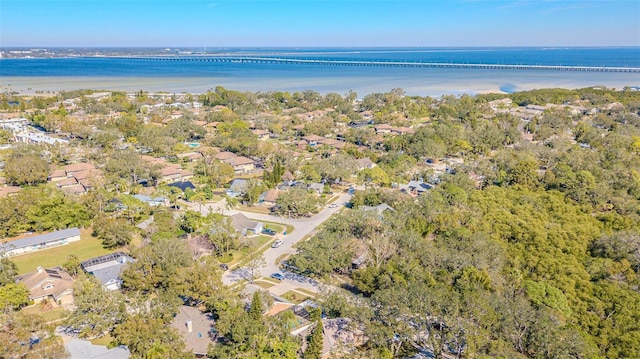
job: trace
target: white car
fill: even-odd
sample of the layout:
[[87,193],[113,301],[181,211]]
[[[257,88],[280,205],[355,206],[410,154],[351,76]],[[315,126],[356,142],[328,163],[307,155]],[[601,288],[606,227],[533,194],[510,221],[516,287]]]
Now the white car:
[[335,208],[339,206],[335,203],[333,203],[329,205],[329,208]]
[[283,244],[283,240],[278,240],[274,242],[271,246],[272,248],[276,248]]

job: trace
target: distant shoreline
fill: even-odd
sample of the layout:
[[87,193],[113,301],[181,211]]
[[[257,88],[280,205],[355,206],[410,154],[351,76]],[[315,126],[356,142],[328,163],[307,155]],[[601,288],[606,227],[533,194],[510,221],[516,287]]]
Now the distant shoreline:
[[237,91],[258,92],[285,91],[290,92],[312,90],[324,94],[332,92],[342,94],[353,91],[362,96],[376,92],[386,92],[396,88],[402,88],[408,95],[433,96],[490,93],[506,93],[544,88],[564,88],[571,89],[598,86],[620,89],[626,86],[638,86],[627,79],[621,78],[608,81],[570,80],[554,80],[550,78],[524,78],[519,82],[504,83],[500,78],[496,80],[476,78],[453,78],[448,81],[430,81],[417,79],[414,81],[387,79],[383,83],[378,79],[365,80],[356,78],[350,79],[329,78],[325,79],[279,79],[275,78],[249,79],[206,77],[183,78],[169,77],[46,77],[25,76],[21,77],[0,77],[0,91],[30,95],[41,93],[89,89],[133,92],[137,91],[179,93],[204,93],[218,86]]

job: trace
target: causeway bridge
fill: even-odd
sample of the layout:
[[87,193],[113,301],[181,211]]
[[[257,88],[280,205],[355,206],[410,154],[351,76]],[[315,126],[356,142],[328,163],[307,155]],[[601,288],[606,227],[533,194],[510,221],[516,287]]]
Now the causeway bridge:
[[123,56],[121,57],[109,57],[115,59],[157,61],[195,62],[268,64],[343,66],[374,67],[402,67],[425,68],[462,69],[507,70],[538,70],[561,71],[606,72],[640,73],[640,67],[613,67],[546,65],[489,64],[466,63],[420,62],[385,60],[320,59],[277,57],[243,56]]

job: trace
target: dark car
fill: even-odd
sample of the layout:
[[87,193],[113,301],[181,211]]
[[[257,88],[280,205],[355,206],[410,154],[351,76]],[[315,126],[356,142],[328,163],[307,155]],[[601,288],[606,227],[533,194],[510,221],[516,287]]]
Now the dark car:
[[279,273],[276,272],[276,273],[271,274],[270,277],[276,279],[280,281],[284,280],[285,278],[283,274]]
[[224,263],[223,263],[219,265],[220,268],[225,271],[229,269],[228,265]]
[[271,229],[266,228],[262,230],[262,234],[264,234],[272,236],[276,234],[276,232],[275,231]]

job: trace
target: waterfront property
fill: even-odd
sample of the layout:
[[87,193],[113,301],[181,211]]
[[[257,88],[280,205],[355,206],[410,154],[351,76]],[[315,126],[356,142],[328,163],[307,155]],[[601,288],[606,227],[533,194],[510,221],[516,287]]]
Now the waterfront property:
[[14,256],[33,252],[71,243],[80,240],[80,231],[77,227],[38,235],[25,236],[14,238],[0,244],[0,253],[9,256]]

